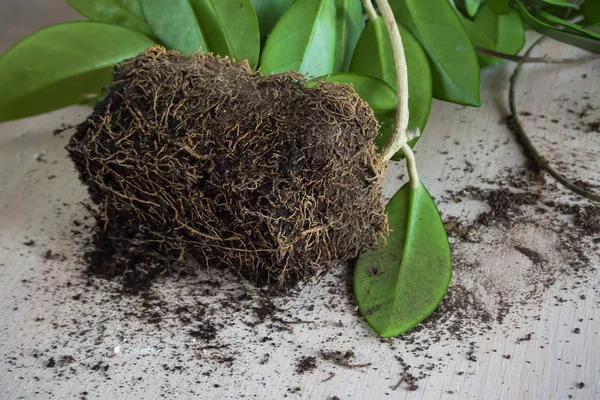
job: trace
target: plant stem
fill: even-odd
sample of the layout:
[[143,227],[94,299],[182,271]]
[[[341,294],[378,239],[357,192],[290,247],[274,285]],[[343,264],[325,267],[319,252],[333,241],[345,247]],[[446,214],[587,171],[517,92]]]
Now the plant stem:
[[495,51],[490,49],[484,48],[479,46],[475,46],[476,51],[480,53],[504,59],[510,61],[516,62],[531,63],[536,63],[559,64],[579,62],[585,62],[593,60],[600,58],[600,55],[592,55],[580,58],[575,58],[553,59],[545,57],[526,57],[518,55],[512,55]]
[[529,158],[542,170],[546,171],[555,179],[566,188],[583,197],[593,201],[600,202],[600,195],[596,194],[581,187],[574,183],[554,169],[546,159],[541,155],[533,144],[523,128],[516,105],[515,96],[517,80],[520,74],[525,59],[527,59],[532,50],[546,38],[542,36],[531,45],[524,55],[522,60],[519,61],[510,79],[509,98],[509,105],[513,120],[516,128],[514,132],[518,140],[525,150],[526,154],[530,156]]
[[363,6],[369,20],[375,20],[378,16],[378,15],[371,1],[372,0],[362,0]]
[[404,153],[407,164],[407,168],[409,176],[409,181],[412,189],[418,188],[419,184],[419,178],[416,163],[415,157],[413,151],[407,143],[402,147],[403,154]]
[[[408,87],[407,68],[403,44],[395,18],[387,0],[375,0],[380,11],[389,34],[393,50],[397,79],[397,110],[395,122],[395,130],[391,140],[384,148],[379,159],[379,163],[384,163],[390,160],[393,155],[398,151],[402,149],[406,156],[408,164],[409,153],[412,155],[413,167],[414,173],[410,173],[411,180],[411,185],[414,187],[418,185],[418,177],[414,163],[414,156],[410,148],[408,154],[405,149],[408,139],[407,132],[409,116],[408,103]],[[411,167],[407,165],[410,172]],[[416,182],[412,181],[416,178]]]

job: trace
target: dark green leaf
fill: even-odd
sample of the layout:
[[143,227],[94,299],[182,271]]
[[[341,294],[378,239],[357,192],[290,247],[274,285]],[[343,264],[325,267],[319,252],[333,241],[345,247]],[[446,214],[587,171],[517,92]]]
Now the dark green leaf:
[[568,0],[540,0],[544,3],[552,6],[556,6],[565,8],[569,8],[578,9],[579,7],[578,5]]
[[68,4],[85,17],[92,21],[118,25],[138,31],[151,38],[153,37],[153,32],[146,22],[140,5],[139,0],[67,0]]
[[313,76],[321,76],[331,73],[334,68],[336,41],[336,17],[335,0],[296,0],[275,26],[265,45],[261,60],[261,70],[264,75],[293,70]]
[[392,198],[386,207],[391,232],[385,239],[385,245],[378,249],[365,252],[359,256],[354,273],[354,292],[359,309],[367,322],[377,333],[384,337],[392,337],[408,331],[422,321],[435,310],[445,295],[450,282],[452,265],[450,248],[444,226],[434,202],[425,187],[421,184],[413,190],[407,182]]
[[168,48],[177,50],[184,54],[193,54],[198,51],[203,52],[211,52],[224,56],[228,56],[238,61],[248,60],[253,69],[257,66],[260,48],[258,21],[250,0],[170,0],[167,4],[162,0],[141,0],[142,8],[146,19],[159,39]]
[[564,30],[577,35],[592,37],[600,40],[600,32],[596,32],[591,30],[586,29],[581,26],[561,18],[549,13],[542,10],[536,10],[535,14],[538,19],[543,20],[551,24],[555,24],[560,26],[564,28]]
[[[523,26],[519,15],[515,10],[507,14],[497,14],[492,11],[490,7],[484,4],[473,21],[464,18],[463,22],[468,33],[475,45],[492,50],[511,55],[518,54],[525,42],[525,38]],[[494,57],[483,54],[477,54],[482,67],[503,61],[501,58]]]
[[336,0],[336,48],[335,55],[334,72],[344,72],[348,71],[354,50],[363,29],[365,25],[361,0]]
[[551,25],[537,18],[528,11],[521,2],[522,1],[518,0],[515,3],[522,19],[525,23],[538,32],[554,39],[589,51],[595,53],[600,54],[600,40],[588,36],[584,36],[557,29]]
[[270,34],[274,26],[291,5],[294,0],[251,0],[253,6],[258,18],[260,29],[261,38],[264,39]]
[[510,12],[511,10],[509,5],[510,1],[511,0],[486,0],[486,4],[488,4],[493,11],[498,14],[506,14]]
[[467,13],[470,18],[474,18],[483,2],[483,0],[465,0],[465,6]]
[[586,0],[581,6],[581,10],[584,16],[586,21],[591,24],[595,24],[600,25],[600,1],[596,0]]
[[102,88],[111,82],[112,75],[112,67],[118,62],[136,55],[154,44],[150,39],[138,32],[114,25],[92,22],[69,22],[48,27],[36,32],[20,41],[6,52],[0,59],[0,122],[39,114],[98,97]]
[[[391,0],[390,2],[397,19],[406,26],[420,43],[429,57],[432,72],[433,84],[433,96],[439,99],[461,104],[476,106],[480,106],[479,83],[479,66],[474,48],[456,11],[447,0]],[[434,9],[435,18],[431,17]]]
[[[384,81],[395,89],[397,84],[393,52],[389,35],[382,17],[368,21],[355,50],[350,68],[350,72],[375,77]],[[409,128],[417,127],[423,132],[431,109],[432,86],[432,78],[431,71],[427,57],[422,47],[406,27],[399,23],[399,28],[403,43],[407,65],[409,100]],[[380,121],[382,125],[382,133],[376,144],[380,148],[388,142],[393,134],[394,120],[394,115]],[[400,159],[404,156],[400,152],[395,155],[393,159]],[[410,143],[415,144],[416,140]]]

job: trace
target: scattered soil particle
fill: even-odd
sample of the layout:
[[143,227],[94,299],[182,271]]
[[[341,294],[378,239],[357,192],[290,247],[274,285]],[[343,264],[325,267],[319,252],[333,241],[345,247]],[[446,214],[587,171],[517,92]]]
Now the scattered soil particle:
[[46,366],[46,367],[51,368],[55,367],[56,363],[55,359],[53,358],[55,357],[50,357],[50,358],[47,363]]
[[584,382],[579,382],[577,385],[577,386],[579,389],[583,389],[586,386]]
[[312,356],[302,356],[298,361],[296,365],[296,372],[299,374],[304,374],[305,372],[309,372],[313,370],[317,367],[317,361],[316,357]]

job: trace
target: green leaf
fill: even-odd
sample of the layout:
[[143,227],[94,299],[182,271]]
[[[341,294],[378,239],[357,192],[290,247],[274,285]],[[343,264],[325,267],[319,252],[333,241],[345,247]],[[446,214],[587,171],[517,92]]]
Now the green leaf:
[[152,30],[145,20],[139,0],[66,0],[69,5],[85,17],[92,21],[118,25],[137,31],[151,38],[154,37]]
[[483,2],[483,0],[465,0],[465,6],[467,13],[470,18],[474,18],[477,13]]
[[344,72],[348,71],[354,50],[365,25],[361,0],[336,0],[336,46],[335,55],[334,72]]
[[253,6],[258,18],[260,30],[261,39],[265,39],[271,32],[276,23],[291,5],[294,0],[251,0]]
[[596,0],[586,0],[580,7],[586,21],[591,24],[595,24],[600,25],[600,1]]
[[586,29],[581,26],[571,22],[558,17],[550,13],[544,11],[540,9],[535,12],[537,18],[542,19],[551,24],[556,24],[565,28],[564,31],[568,31],[572,33],[595,38],[600,40],[600,32],[596,32],[591,30]]
[[385,239],[385,244],[379,249],[367,251],[359,256],[354,273],[354,292],[359,309],[368,324],[382,337],[392,337],[408,331],[422,321],[435,310],[446,294],[450,282],[452,265],[450,248],[443,223],[433,200],[425,187],[421,184],[413,190],[408,182],[392,198],[386,207],[391,232]]
[[509,3],[510,5],[510,0],[486,0],[486,4],[496,13],[499,14],[506,14],[510,12],[511,10]]
[[[479,81],[479,66],[474,48],[456,11],[447,0],[391,0],[390,3],[397,19],[409,29],[422,46],[429,58],[432,72],[433,84],[433,96],[439,99],[465,105],[480,106]],[[434,9],[435,18],[431,16]]]
[[[463,23],[474,44],[481,47],[507,54],[513,55],[518,54],[523,47],[525,42],[524,28],[518,13],[514,10],[507,14],[497,14],[492,11],[490,7],[484,4],[473,21],[463,17]],[[483,54],[478,54],[481,67],[504,61],[503,59]]]
[[561,30],[559,30],[545,22],[537,18],[528,11],[521,2],[522,1],[518,0],[515,2],[518,11],[523,21],[533,29],[540,33],[559,41],[587,50],[594,53],[600,54],[600,40],[588,36],[584,36]]
[[48,27],[36,32],[20,41],[7,51],[0,59],[0,122],[35,115],[86,101],[99,96],[102,88],[109,84],[112,78],[112,68],[118,62],[136,55],[155,44],[150,39],[138,32],[118,26],[92,22],[69,22]]
[[257,66],[260,49],[260,35],[258,25],[258,21],[250,0],[170,0],[168,4],[161,0],[141,0],[142,8],[146,19],[161,42],[168,48],[176,50],[184,54],[193,54],[198,51],[203,52],[212,52],[222,56],[229,56],[237,61],[248,60],[253,69]]
[[566,8],[578,9],[579,7],[578,5],[568,0],[541,0],[542,2],[552,6],[556,6]]
[[[396,73],[391,42],[382,16],[374,20],[369,20],[359,40],[353,56],[350,71],[354,73],[375,77],[386,82],[395,90],[397,83]],[[409,128],[417,127],[423,132],[430,112],[432,93],[432,75],[428,60],[424,50],[407,28],[400,24],[398,24],[403,43],[407,65],[409,100]],[[391,124],[389,119],[379,120],[382,125],[382,133],[376,144],[380,148],[391,139],[393,133],[395,113],[391,117]],[[403,158],[403,154],[399,152],[392,158],[395,160]],[[415,144],[416,140],[410,143]]]
[[293,70],[313,76],[321,76],[333,72],[336,46],[336,15],[335,0],[296,0],[275,26],[265,45],[261,59],[260,67],[263,74],[278,73]]

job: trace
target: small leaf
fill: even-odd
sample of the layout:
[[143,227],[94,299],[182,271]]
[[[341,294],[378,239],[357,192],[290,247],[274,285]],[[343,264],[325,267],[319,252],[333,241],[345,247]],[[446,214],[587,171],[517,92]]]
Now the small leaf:
[[85,17],[92,21],[118,25],[137,31],[151,38],[154,37],[152,30],[145,20],[139,0],[66,0],[69,5]]
[[[420,43],[429,57],[432,72],[433,84],[433,96],[439,99],[466,105],[477,106],[481,105],[479,90],[479,66],[474,48],[456,11],[447,0],[391,0],[390,3],[397,19],[405,25]],[[435,9],[435,19],[431,16]]]
[[229,56],[237,61],[248,60],[252,68],[256,67],[259,58],[260,44],[258,21],[250,0],[170,0],[168,4],[161,0],[141,0],[142,8],[146,19],[160,41],[168,48],[190,55],[199,52],[212,52],[222,56]]
[[[497,14],[492,11],[490,7],[484,4],[473,21],[463,17],[463,23],[474,44],[481,47],[507,54],[513,55],[518,54],[523,47],[525,42],[524,28],[518,13],[513,11],[507,14]],[[483,54],[478,54],[481,67],[504,61],[503,59]]]
[[509,7],[510,0],[486,0],[486,2],[493,11],[498,14],[506,14],[510,12],[511,10],[510,5]]
[[392,337],[408,331],[422,321],[435,310],[446,294],[450,282],[452,265],[450,248],[443,223],[433,200],[425,187],[421,184],[413,190],[408,182],[392,198],[386,207],[391,232],[385,239],[385,244],[379,249],[367,251],[359,256],[354,273],[354,291],[359,310],[369,325],[379,334],[384,337]]
[[600,40],[600,32],[596,32],[591,30],[586,29],[572,22],[565,20],[554,15],[550,13],[544,11],[540,9],[535,12],[537,18],[542,19],[551,24],[556,24],[564,28],[564,31],[567,31],[577,35],[592,37]]
[[515,2],[518,11],[523,21],[533,29],[542,34],[557,40],[589,51],[595,53],[600,54],[600,40],[588,36],[584,36],[557,29],[545,22],[537,18],[528,11],[519,0]]
[[296,0],[275,26],[265,45],[261,59],[260,67],[263,74],[278,73],[293,70],[313,76],[320,76],[332,73],[334,66],[336,39],[336,12],[334,0]]
[[[369,20],[357,44],[350,68],[351,72],[375,77],[384,81],[395,89],[397,84],[395,66],[392,47],[388,32],[382,17],[378,17],[374,20]],[[398,24],[403,43],[407,65],[409,100],[409,128],[418,127],[423,132],[430,112],[432,96],[432,77],[429,62],[424,50],[408,29],[401,24]],[[390,121],[386,119],[380,121],[382,125],[382,133],[376,143],[378,148],[382,148],[391,138],[394,128],[394,113]],[[398,160],[403,158],[403,154],[399,151],[392,159]],[[416,140],[412,140],[410,144],[415,145]]]
[[39,114],[74,104],[78,104],[99,96],[102,88],[109,84],[112,78],[112,69],[115,64],[125,59],[132,57],[154,45],[150,39],[138,32],[118,26],[92,22],[69,22],[48,27],[36,32],[20,41],[6,52],[0,59],[0,122]]
[[586,21],[591,24],[595,24],[600,25],[600,1],[596,0],[586,0],[580,7]]
[[264,40],[271,32],[276,23],[292,4],[293,0],[250,0],[253,6],[258,18],[260,30],[261,40]]
[[467,13],[470,18],[474,18],[477,13],[483,2],[483,0],[465,0],[465,6]]
[[344,72],[348,71],[354,50],[365,25],[361,0],[336,0],[336,48],[335,55],[334,72]]

